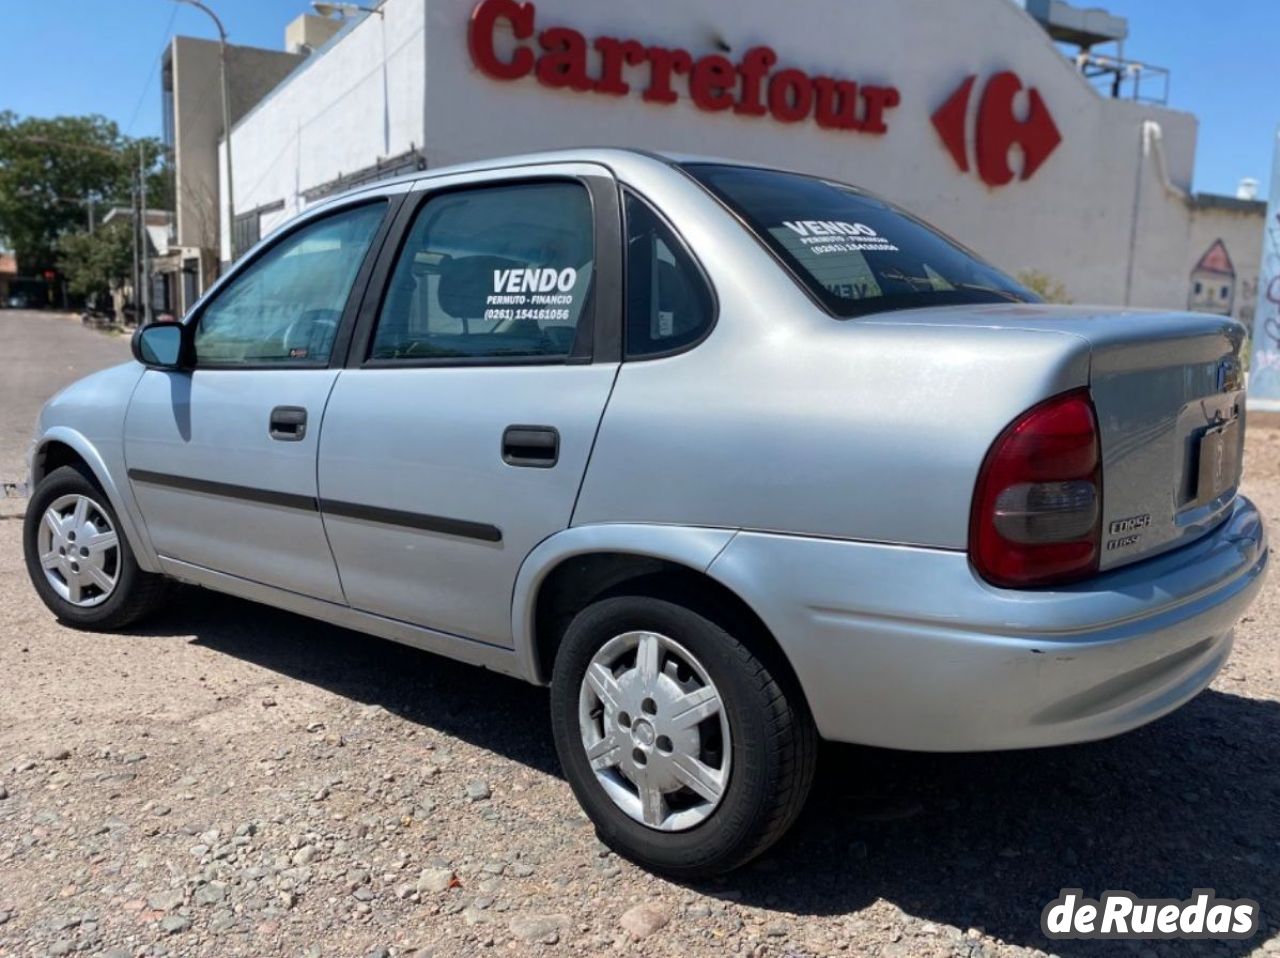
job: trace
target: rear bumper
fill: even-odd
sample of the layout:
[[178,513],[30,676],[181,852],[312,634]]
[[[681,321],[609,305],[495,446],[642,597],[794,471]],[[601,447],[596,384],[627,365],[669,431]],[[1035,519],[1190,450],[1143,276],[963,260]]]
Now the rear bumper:
[[1190,546],[1056,590],[997,589],[976,577],[964,553],[755,533],[737,534],[708,572],[748,600],[779,640],[800,680],[823,737],[904,750],[959,751],[1037,747],[1103,738],[1138,727],[1176,709],[1207,686],[1230,653],[1233,627],[1259,591],[1267,566],[1267,541],[1257,508],[1242,496],[1221,526]]

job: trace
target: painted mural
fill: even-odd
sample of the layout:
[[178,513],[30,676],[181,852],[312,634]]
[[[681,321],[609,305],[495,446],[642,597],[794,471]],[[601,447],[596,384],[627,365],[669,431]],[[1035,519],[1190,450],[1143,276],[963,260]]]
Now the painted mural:
[[1191,271],[1188,298],[1188,310],[1212,313],[1228,316],[1232,315],[1235,301],[1237,277],[1236,271],[1224,241],[1218,238],[1204,253]]

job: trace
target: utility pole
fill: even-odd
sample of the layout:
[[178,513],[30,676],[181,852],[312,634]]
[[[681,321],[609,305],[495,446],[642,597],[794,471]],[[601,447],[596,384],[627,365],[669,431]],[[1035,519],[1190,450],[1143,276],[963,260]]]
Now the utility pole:
[[228,51],[227,34],[219,17],[207,6],[199,0],[176,0],[176,2],[185,3],[202,11],[213,21],[219,34],[220,50],[220,68],[221,102],[226,158],[226,220],[228,228],[230,261],[236,259],[235,238],[235,211],[232,154],[232,132],[231,128],[227,66]]
[[139,158],[139,183],[140,209],[139,224],[141,231],[139,238],[141,246],[142,282],[141,300],[142,306],[141,326],[148,324],[151,318],[150,299],[150,281],[149,252],[147,228],[147,209],[146,170],[144,162],[144,148],[141,141],[138,146]]
[[138,201],[138,190],[136,184],[131,192],[131,208],[134,214],[131,218],[132,222],[132,247],[133,257],[132,274],[134,290],[135,312],[135,318],[141,326],[141,317],[137,313],[137,307],[141,284],[140,278],[139,243],[139,227],[140,219],[137,215]]

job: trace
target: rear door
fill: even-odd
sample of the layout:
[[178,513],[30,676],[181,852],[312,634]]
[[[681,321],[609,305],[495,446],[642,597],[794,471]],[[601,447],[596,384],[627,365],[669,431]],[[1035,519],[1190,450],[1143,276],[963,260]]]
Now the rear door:
[[380,198],[351,205],[303,222],[257,252],[195,314],[195,369],[179,371],[146,370],[132,398],[125,422],[125,456],[133,492],[156,550],[164,557],[330,601],[342,602],[342,593],[317,506],[316,463],[320,420],[337,375],[343,335],[349,337],[355,314],[355,294],[373,264],[372,252],[391,223],[390,201]]
[[319,448],[319,493],[325,524],[349,602],[361,610],[502,646],[512,645],[510,613],[513,584],[523,559],[544,538],[568,526],[597,429],[617,371],[620,318],[620,234],[616,185],[601,167],[575,165],[511,171],[477,180],[473,175],[436,179],[404,205],[401,242],[388,245],[372,281],[384,294],[367,296],[350,358],[330,397]]

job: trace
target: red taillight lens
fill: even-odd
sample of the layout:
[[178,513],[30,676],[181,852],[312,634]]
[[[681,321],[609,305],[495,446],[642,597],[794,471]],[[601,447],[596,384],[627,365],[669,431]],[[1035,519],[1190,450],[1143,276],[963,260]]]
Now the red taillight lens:
[[1077,579],[1094,572],[1098,566],[1101,532],[1101,463],[1097,419],[1087,389],[1059,395],[1030,409],[1004,430],[988,452],[977,481],[970,526],[970,558],[980,575],[993,584],[1009,587],[1043,585]]

